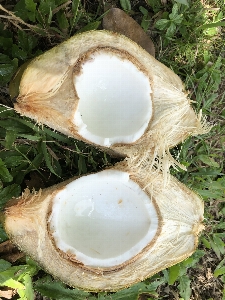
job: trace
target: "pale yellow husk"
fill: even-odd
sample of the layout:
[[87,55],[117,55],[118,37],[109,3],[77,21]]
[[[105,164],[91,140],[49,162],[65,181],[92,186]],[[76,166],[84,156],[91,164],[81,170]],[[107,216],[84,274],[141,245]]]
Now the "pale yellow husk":
[[[74,67],[78,61],[84,55],[91,50],[103,48],[114,49],[121,51],[125,51],[143,66],[143,68],[149,77],[152,84],[153,116],[146,131],[138,141],[132,144],[116,145],[112,145],[110,148],[104,149],[119,156],[142,156],[144,151],[149,151],[150,147],[155,155],[150,158],[150,165],[154,162],[156,157],[163,162],[160,167],[168,171],[169,165],[174,165],[169,156],[169,149],[174,146],[184,141],[189,135],[206,133],[209,129],[207,125],[194,111],[191,106],[182,82],[176,74],[149,54],[134,42],[122,35],[106,31],[92,31],[76,35],[58,46],[48,51],[31,62],[24,73],[20,85],[20,91],[15,108],[18,112],[67,135],[91,143],[83,139],[77,132],[77,128],[72,122],[77,105],[79,100],[75,92],[72,77]],[[169,162],[167,167],[165,161]]]
[[47,221],[51,210],[52,200],[56,191],[63,188],[68,182],[63,183],[41,191],[31,194],[27,191],[21,196],[17,204],[8,208],[6,212],[5,228],[13,242],[40,264],[45,270],[69,285],[75,287],[90,291],[115,291],[127,287],[185,259],[193,253],[198,243],[198,236],[204,226],[202,225],[203,217],[203,202],[196,194],[178,181],[174,177],[170,176],[166,187],[163,186],[164,179],[162,173],[149,174],[149,182],[144,181],[139,173],[133,173],[126,161],[114,166],[115,169],[129,172],[130,178],[139,184],[149,196],[149,201],[154,201],[159,217],[159,229],[154,241],[137,256],[134,260],[115,269],[98,269],[86,268],[80,264],[72,262],[64,257],[56,248],[49,234]]

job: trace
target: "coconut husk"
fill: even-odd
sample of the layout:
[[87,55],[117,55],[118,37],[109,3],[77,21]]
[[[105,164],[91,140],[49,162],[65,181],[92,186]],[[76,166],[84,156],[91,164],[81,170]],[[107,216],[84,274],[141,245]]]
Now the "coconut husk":
[[[91,144],[118,157],[133,156],[141,158],[146,150],[155,154],[148,158],[149,168],[156,160],[160,162],[157,166],[167,174],[169,166],[177,164],[169,154],[169,149],[182,142],[190,135],[202,134],[208,132],[210,128],[201,117],[201,115],[197,115],[191,106],[191,102],[184,90],[183,84],[179,77],[171,70],[157,60],[138,45],[123,35],[102,30],[104,31],[92,31],[79,34],[71,38],[67,41],[48,51],[35,59],[29,64],[22,77],[19,90],[20,90],[15,107],[16,111],[35,120],[40,124],[44,124],[67,135]],[[152,89],[153,114],[151,119],[145,132],[140,139],[133,143],[129,144],[115,144],[108,147],[104,147],[90,142],[78,134],[78,130],[73,122],[74,114],[76,110],[79,99],[75,90],[72,78],[77,65],[90,52],[101,51],[101,49],[107,49],[107,51],[116,51],[133,58],[141,66],[149,78]]]
[[149,195],[149,201],[153,201],[158,212],[159,220],[158,230],[153,242],[142,250],[136,257],[128,262],[114,268],[96,268],[88,267],[70,257],[69,255],[63,255],[55,245],[48,228],[48,219],[51,212],[52,202],[55,194],[73,179],[35,193],[31,193],[27,189],[18,200],[16,204],[6,209],[5,229],[14,243],[18,245],[21,250],[25,252],[41,265],[46,271],[70,286],[90,291],[115,291],[125,288],[183,260],[192,254],[195,250],[197,246],[199,234],[203,228],[203,202],[196,194],[170,175],[166,187],[164,185],[164,178],[162,173],[152,173],[148,175],[148,181],[139,173],[129,167],[129,163],[124,161],[113,168],[115,169],[130,173],[130,178],[137,183]]

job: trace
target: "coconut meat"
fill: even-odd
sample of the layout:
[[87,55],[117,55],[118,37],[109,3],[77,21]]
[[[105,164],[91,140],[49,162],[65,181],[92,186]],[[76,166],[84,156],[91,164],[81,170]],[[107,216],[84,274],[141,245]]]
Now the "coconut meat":
[[144,249],[152,241],[156,234],[159,224],[157,212],[153,203],[147,194],[141,189],[139,185],[130,179],[128,173],[115,170],[106,170],[95,174],[84,176],[68,184],[64,189],[59,191],[53,199],[52,210],[49,220],[49,226],[51,234],[58,249],[65,253],[87,266],[96,267],[113,267],[121,264],[131,259]]
[[77,94],[79,98],[77,109],[74,116],[74,122],[78,129],[78,133],[84,138],[96,144],[104,146],[109,146],[118,143],[132,143],[139,139],[144,133],[148,125],[152,115],[152,102],[151,95],[152,91],[149,76],[137,66],[127,58],[120,57],[114,53],[99,51],[92,54],[82,63],[80,73],[74,76],[74,83]]

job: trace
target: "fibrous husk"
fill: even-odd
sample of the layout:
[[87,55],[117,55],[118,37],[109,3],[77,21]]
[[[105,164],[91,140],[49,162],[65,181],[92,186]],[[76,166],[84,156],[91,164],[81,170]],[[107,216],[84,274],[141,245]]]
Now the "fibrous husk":
[[24,193],[18,200],[17,204],[7,208],[6,213],[5,228],[13,242],[40,264],[45,270],[69,285],[75,287],[91,291],[115,291],[127,287],[185,259],[193,253],[198,243],[198,236],[204,226],[202,225],[203,217],[203,201],[192,191],[173,177],[169,176],[166,188],[164,185],[164,179],[162,173],[151,173],[148,177],[148,182],[142,178],[141,172],[139,173],[129,167],[129,162],[124,161],[111,169],[129,173],[130,179],[137,183],[145,192],[153,203],[157,210],[159,222],[157,232],[154,240],[137,255],[132,259],[119,266],[107,268],[86,266],[58,250],[49,232],[48,221],[51,212],[53,199],[57,192],[62,190],[72,179],[68,181],[40,191],[36,193],[30,193],[27,189]]
[[169,156],[169,149],[174,146],[182,142],[190,135],[204,133],[210,129],[202,120],[200,115],[197,116],[190,104],[182,82],[176,74],[149,54],[137,44],[126,37],[122,35],[102,30],[87,32],[74,36],[67,41],[48,51],[31,62],[24,73],[20,85],[20,91],[15,108],[18,112],[67,135],[84,141],[90,144],[94,144],[80,136],[73,120],[79,99],[74,89],[74,85],[72,80],[74,69],[90,51],[93,52],[106,50],[113,52],[120,52],[136,61],[140,67],[149,78],[151,85],[152,92],[151,96],[153,109],[153,114],[145,132],[137,141],[126,144],[113,144],[107,148],[100,145],[94,145],[119,156],[133,156],[142,155],[144,151],[151,149],[155,156],[149,157],[149,165],[155,162],[155,158],[164,161],[164,157],[167,162],[163,162],[158,169],[165,168],[168,162],[167,172],[170,165],[174,165]]

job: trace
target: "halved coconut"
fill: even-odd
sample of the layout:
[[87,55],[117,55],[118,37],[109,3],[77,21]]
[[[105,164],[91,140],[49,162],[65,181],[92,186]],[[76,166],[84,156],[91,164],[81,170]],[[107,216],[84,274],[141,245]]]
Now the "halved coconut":
[[115,291],[129,286],[148,277],[161,270],[179,262],[191,255],[197,246],[198,236],[203,227],[203,203],[197,195],[170,175],[167,187],[163,185],[164,179],[162,173],[150,174],[151,180],[146,184],[139,175],[132,172],[124,161],[115,167],[95,174],[88,175],[65,182],[39,192],[30,194],[28,190],[19,198],[17,204],[6,209],[5,228],[10,237],[18,246],[35,260],[48,272],[71,286],[92,291]]
[[22,77],[19,90],[19,94],[15,108],[18,112],[65,134],[98,146],[108,148],[123,156],[138,152],[140,147],[159,149],[158,154],[164,153],[171,147],[181,142],[189,135],[205,132],[201,122],[191,107],[182,83],[179,77],[149,54],[134,42],[122,35],[104,31],[91,31],[77,35],[33,60],[28,66]]

